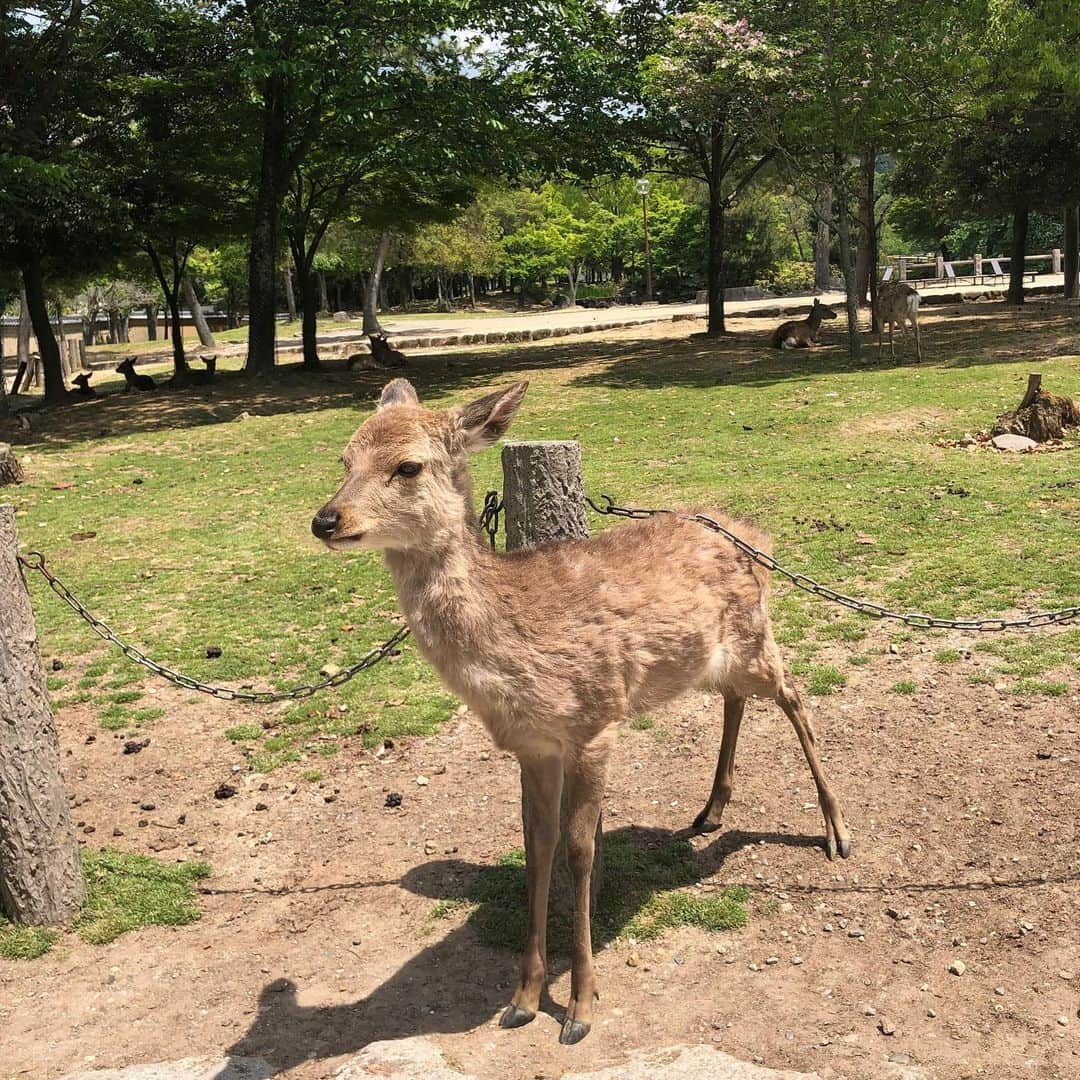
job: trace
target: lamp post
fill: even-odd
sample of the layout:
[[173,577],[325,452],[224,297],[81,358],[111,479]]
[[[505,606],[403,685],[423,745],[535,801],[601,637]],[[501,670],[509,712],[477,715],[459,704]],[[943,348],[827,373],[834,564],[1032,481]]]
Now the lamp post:
[[642,204],[644,235],[644,249],[646,265],[646,302],[653,302],[653,287],[651,257],[648,228],[647,197],[651,189],[651,182],[646,178],[637,180],[636,189],[642,200]]

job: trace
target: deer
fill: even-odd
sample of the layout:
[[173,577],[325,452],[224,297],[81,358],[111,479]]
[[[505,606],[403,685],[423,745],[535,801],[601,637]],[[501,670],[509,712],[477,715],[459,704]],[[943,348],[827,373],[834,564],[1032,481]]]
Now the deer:
[[92,398],[98,397],[95,388],[89,385],[89,381],[92,376],[93,372],[82,372],[72,378],[72,381],[76,388],[75,392],[81,397]]
[[[634,521],[587,539],[561,541],[507,554],[491,550],[482,540],[473,503],[468,457],[504,436],[529,386],[522,381],[452,409],[425,409],[409,381],[398,378],[384,386],[375,412],[362,423],[344,449],[345,477],[339,489],[315,514],[310,529],[333,552],[381,552],[417,646],[448,687],[478,716],[496,745],[515,754],[521,767],[529,925],[518,985],[500,1018],[502,1028],[517,1028],[535,1019],[547,981],[546,930],[552,863],[560,830],[560,799],[567,788],[566,851],[572,881],[573,933],[571,993],[558,1041],[572,1046],[589,1034],[598,984],[591,949],[591,870],[608,766],[619,724],[697,687],[723,696],[723,731],[712,790],[691,828],[702,833],[718,829],[731,795],[735,749],[746,700],[753,695],[775,701],[791,721],[814,779],[824,819],[826,855],[849,857],[851,836],[821,764],[809,710],[783,663],[766,611],[769,573],[723,538],[677,512]],[[759,549],[769,550],[769,539],[748,522],[717,514],[717,520]]]
[[140,374],[134,371],[135,357],[130,357],[118,364],[115,370],[125,376],[125,393],[134,389],[142,391],[151,391],[156,389],[156,384],[151,376]]
[[780,325],[773,333],[770,340],[770,346],[777,349],[810,348],[816,345],[822,321],[838,318],[834,308],[821,304],[819,299],[815,297],[809,316],[802,320],[791,320]]
[[890,356],[895,360],[894,331],[896,324],[900,324],[901,332],[906,334],[906,324],[910,323],[914,331],[917,361],[921,363],[923,358],[918,320],[920,296],[916,289],[904,282],[884,282],[878,288],[878,352],[880,357],[885,324],[888,323],[889,331]]

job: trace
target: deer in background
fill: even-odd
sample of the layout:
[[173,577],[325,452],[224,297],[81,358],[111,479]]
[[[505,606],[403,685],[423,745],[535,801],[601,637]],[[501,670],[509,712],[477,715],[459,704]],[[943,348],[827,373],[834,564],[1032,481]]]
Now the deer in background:
[[152,377],[135,372],[133,368],[138,358],[130,357],[118,364],[115,370],[125,376],[125,393],[133,389],[144,391],[151,391],[156,389],[156,384]]
[[770,341],[771,347],[779,349],[808,348],[816,345],[821,326],[822,320],[838,318],[836,311],[830,307],[821,304],[819,299],[815,297],[809,316],[803,320],[794,320],[783,323],[773,332]]
[[880,355],[885,324],[888,323],[889,331],[890,357],[895,358],[894,331],[896,324],[900,324],[901,332],[906,334],[906,324],[910,323],[914,331],[916,348],[917,362],[922,362],[921,338],[918,323],[920,296],[916,289],[904,282],[890,282],[881,283],[878,290],[878,351]]
[[[776,701],[793,725],[818,789],[828,857],[850,855],[850,835],[818,757],[809,710],[783,665],[767,616],[768,573],[723,538],[678,513],[638,520],[586,540],[571,540],[504,555],[487,548],[477,527],[467,457],[493,444],[506,432],[527,391],[524,381],[451,410],[425,410],[410,382],[396,378],[384,388],[376,412],[358,429],[344,451],[345,480],[312,520],[312,533],[334,551],[382,551],[402,609],[418,646],[448,686],[481,719],[496,744],[519,759],[524,797],[529,927],[519,983],[499,1023],[514,1028],[534,1020],[546,982],[546,935],[548,900],[564,782],[568,793],[567,857],[572,881],[574,920],[571,993],[559,1042],[576,1044],[590,1031],[598,989],[591,950],[590,879],[609,759],[620,723],[700,686],[724,697],[723,734],[712,792],[693,825],[704,832],[718,828],[731,792],[734,755],[745,702],[752,695]],[[757,548],[769,549],[768,539],[746,522],[716,516]]]

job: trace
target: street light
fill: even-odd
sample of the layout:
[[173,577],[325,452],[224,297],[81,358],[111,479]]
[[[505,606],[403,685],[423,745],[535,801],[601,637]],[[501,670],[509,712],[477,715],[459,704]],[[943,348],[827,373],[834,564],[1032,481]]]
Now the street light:
[[651,258],[648,228],[647,197],[651,189],[651,182],[646,178],[640,178],[636,184],[636,189],[642,200],[642,204],[644,235],[644,246],[647,278],[646,285],[646,302],[653,302],[653,287]]

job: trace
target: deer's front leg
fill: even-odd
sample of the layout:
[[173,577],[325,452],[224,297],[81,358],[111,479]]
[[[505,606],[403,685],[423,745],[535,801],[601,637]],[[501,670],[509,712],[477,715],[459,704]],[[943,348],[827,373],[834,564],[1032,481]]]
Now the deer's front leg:
[[559,1041],[564,1044],[576,1044],[587,1035],[591,1027],[595,999],[598,995],[591,940],[591,878],[595,853],[595,834],[601,812],[607,767],[608,748],[605,744],[600,748],[580,752],[576,759],[567,763],[569,821],[567,829],[567,857],[572,883],[573,915],[573,938],[571,995]]
[[546,979],[546,934],[549,893],[553,859],[559,835],[559,814],[563,777],[562,761],[556,756],[520,758],[529,920],[528,936],[521,964],[521,977],[511,1003],[500,1018],[500,1026],[507,1028],[520,1027],[535,1018]]

